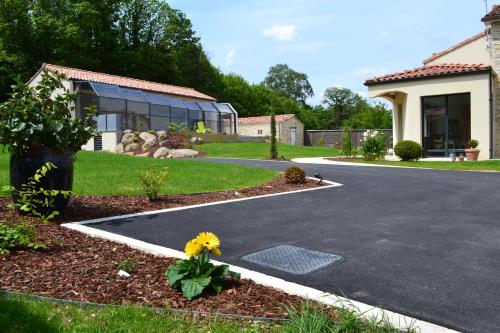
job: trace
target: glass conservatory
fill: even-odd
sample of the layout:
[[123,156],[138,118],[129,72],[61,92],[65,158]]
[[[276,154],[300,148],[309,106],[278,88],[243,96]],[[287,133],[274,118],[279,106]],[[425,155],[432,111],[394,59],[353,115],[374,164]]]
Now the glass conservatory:
[[77,117],[83,117],[88,107],[95,105],[97,109],[96,123],[98,131],[107,132],[122,131],[128,129],[136,131],[159,130],[168,130],[169,123],[184,124],[189,130],[196,130],[201,121],[207,129],[217,133],[236,134],[236,129],[237,114],[230,104],[204,101],[191,101],[162,94],[121,87],[114,85],[85,81],[75,82],[76,102],[75,112]]

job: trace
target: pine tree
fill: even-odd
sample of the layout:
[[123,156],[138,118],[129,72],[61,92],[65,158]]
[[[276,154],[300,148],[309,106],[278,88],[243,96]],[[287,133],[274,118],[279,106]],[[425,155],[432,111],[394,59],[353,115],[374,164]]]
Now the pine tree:
[[278,157],[278,152],[276,134],[276,126],[275,111],[273,106],[271,109],[271,149],[270,151],[271,159],[277,159]]

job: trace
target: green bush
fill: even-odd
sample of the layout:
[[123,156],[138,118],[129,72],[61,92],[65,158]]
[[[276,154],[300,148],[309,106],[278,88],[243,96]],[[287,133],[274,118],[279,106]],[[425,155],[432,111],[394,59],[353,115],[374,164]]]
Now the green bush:
[[20,248],[26,248],[36,250],[45,248],[46,247],[42,244],[35,242],[35,235],[34,228],[28,224],[21,224],[12,226],[0,223],[0,255],[9,253],[13,250]]
[[2,189],[5,191],[10,191],[16,197],[15,201],[9,204],[10,207],[15,207],[21,211],[36,217],[44,222],[48,222],[60,213],[55,210],[55,202],[56,198],[61,196],[67,198],[71,192],[62,190],[48,190],[40,186],[42,179],[52,170],[58,168],[52,163],[47,161],[41,168],[36,171],[34,176],[28,179],[27,183],[21,185],[20,189],[18,190],[11,186],[7,186]]
[[117,269],[120,270],[124,271],[128,273],[133,273],[133,272],[135,269],[137,264],[136,261],[127,259],[124,259],[126,260],[122,260],[117,266]]
[[479,146],[479,141],[475,139],[471,139],[469,142],[469,144],[470,148],[475,149]]
[[368,161],[379,160],[384,159],[386,153],[385,138],[385,134],[375,130],[369,130],[363,133],[363,144],[362,148],[363,152],[363,159]]
[[395,155],[399,157],[403,161],[410,161],[417,160],[421,158],[424,152],[422,146],[418,143],[414,141],[408,140],[405,140],[398,142],[394,148]]
[[304,183],[306,179],[305,171],[302,169],[296,166],[292,166],[285,171],[284,175],[286,182],[286,183],[295,184]]
[[150,170],[142,172],[138,174],[139,179],[143,187],[143,190],[145,194],[151,202],[157,200],[162,185],[167,178],[169,173],[167,167],[163,167],[162,169],[158,169],[153,167]]
[[342,130],[341,142],[341,146],[342,154],[346,157],[352,157],[355,149],[352,142],[352,135],[351,128],[349,125],[345,125]]

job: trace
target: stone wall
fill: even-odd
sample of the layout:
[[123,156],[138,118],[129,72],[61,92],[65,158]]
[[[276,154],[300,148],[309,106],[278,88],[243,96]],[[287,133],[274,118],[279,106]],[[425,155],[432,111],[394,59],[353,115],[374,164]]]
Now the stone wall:
[[[336,147],[340,148],[341,144],[342,130],[306,130],[305,145],[308,146],[322,146],[320,145]],[[361,141],[363,137],[364,130],[352,130],[351,133],[352,138],[352,142],[355,147],[361,147]],[[393,130],[379,130],[377,131],[384,133],[386,137],[386,146],[389,150],[393,145]]]

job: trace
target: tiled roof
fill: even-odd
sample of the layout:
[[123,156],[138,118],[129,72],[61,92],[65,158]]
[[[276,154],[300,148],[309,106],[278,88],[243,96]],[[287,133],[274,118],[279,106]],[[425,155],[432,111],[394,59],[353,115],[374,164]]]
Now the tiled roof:
[[[238,123],[241,124],[266,123],[270,123],[271,116],[260,116],[258,117],[257,117],[238,118]],[[295,114],[285,114],[281,115],[276,115],[275,118],[277,123],[285,122],[286,121],[295,118]]]
[[126,77],[84,70],[49,64],[43,64],[39,71],[32,77],[30,81],[43,70],[47,70],[63,74],[69,79],[90,81],[95,82],[115,85],[123,87],[138,89],[149,91],[162,93],[184,97],[192,98],[211,101],[215,101],[215,98],[212,97],[199,92],[191,88],[177,86],[159,83]]
[[370,85],[391,82],[397,81],[412,80],[445,76],[465,74],[479,72],[484,72],[489,71],[491,67],[489,65],[481,64],[441,64],[439,65],[433,65],[421,67],[392,74],[372,78],[365,81],[365,85]]
[[483,22],[486,22],[497,19],[500,19],[500,5],[494,5],[491,11],[485,15],[482,19]]
[[481,38],[485,36],[486,36],[486,32],[482,32],[480,33],[475,35],[461,42],[454,45],[447,49],[437,53],[435,53],[431,56],[422,61],[424,62],[422,63],[426,64],[431,61],[436,59],[457,49]]

